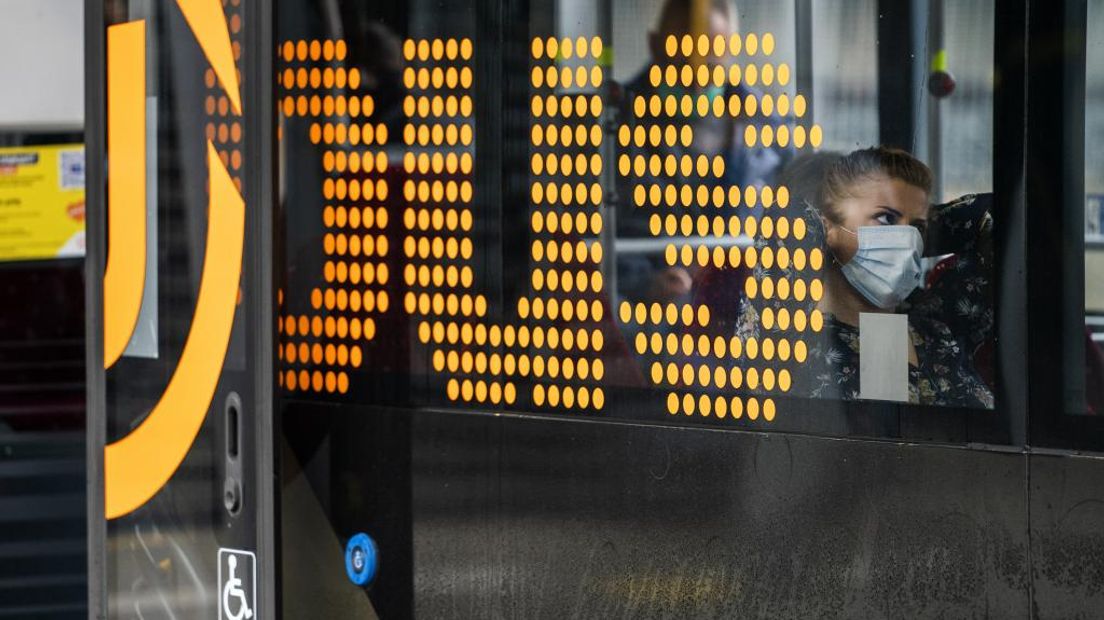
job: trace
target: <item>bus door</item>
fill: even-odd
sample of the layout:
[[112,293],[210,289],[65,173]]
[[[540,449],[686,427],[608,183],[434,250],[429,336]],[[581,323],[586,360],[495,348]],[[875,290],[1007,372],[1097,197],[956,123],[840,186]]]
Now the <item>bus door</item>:
[[268,402],[268,297],[263,184],[265,125],[257,57],[264,24],[257,1],[108,0],[87,2],[89,212],[88,259],[90,366],[90,565],[92,610],[110,617],[211,617],[243,619],[270,616],[263,603],[262,586],[270,560],[260,546],[266,496],[258,480]]

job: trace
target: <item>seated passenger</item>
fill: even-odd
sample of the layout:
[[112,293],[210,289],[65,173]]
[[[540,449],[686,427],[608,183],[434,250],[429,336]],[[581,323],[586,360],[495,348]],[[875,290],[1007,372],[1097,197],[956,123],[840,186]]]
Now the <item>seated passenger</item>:
[[[794,373],[793,395],[845,399],[860,399],[859,320],[860,313],[902,313],[908,315],[908,402],[930,405],[992,408],[994,395],[975,367],[973,353],[992,336],[990,196],[969,196],[944,205],[929,207],[932,178],[929,168],[904,151],[879,147],[860,150],[837,158],[817,172],[823,176],[814,200],[806,197],[810,235],[807,240],[824,248],[823,296],[815,306],[824,316],[823,330],[810,345],[807,362]],[[951,269],[942,269],[939,279],[924,287],[922,257],[954,253]],[[758,333],[757,309],[748,302],[740,328],[746,337]]]
[[[633,204],[633,187],[653,185],[682,187],[704,184],[724,187],[773,185],[778,171],[792,155],[793,149],[777,145],[752,149],[744,145],[743,138],[746,125],[779,124],[786,121],[774,114],[724,115],[695,113],[687,119],[663,120],[657,125],[663,127],[673,122],[684,122],[693,129],[693,144],[669,144],[634,146],[627,151],[629,155],[663,159],[693,157],[722,158],[724,175],[717,176],[665,172],[623,175],[619,192],[623,199],[617,203],[616,234],[620,240],[656,238],[649,225],[649,215],[658,211],[653,206]],[[688,35],[728,38],[739,31],[737,5],[730,0],[664,0],[659,10],[656,28],[646,34],[650,57],[637,75],[626,84],[622,114],[626,124],[646,127],[657,126],[648,115],[636,119],[632,104],[640,97],[649,102],[653,97],[682,99],[706,97],[712,106],[715,99],[744,98],[762,94],[744,83],[716,85],[652,83],[653,70],[688,64],[692,61],[678,55],[672,59],[665,51],[666,39]],[[663,256],[664,243],[657,241],[654,251],[633,253],[619,251],[616,258],[618,294],[621,299],[637,302],[687,302],[696,270],[677,265],[667,265]],[[734,56],[706,57],[705,62],[720,64],[735,62]],[[756,216],[761,215],[761,205],[749,211]]]

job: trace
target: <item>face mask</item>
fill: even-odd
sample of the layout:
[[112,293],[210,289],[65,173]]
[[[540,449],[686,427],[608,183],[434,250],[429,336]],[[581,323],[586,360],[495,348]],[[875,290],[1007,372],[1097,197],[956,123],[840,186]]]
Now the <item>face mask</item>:
[[[922,273],[921,262],[923,243],[922,235],[915,227],[906,225],[888,226],[863,226],[858,229],[858,251],[850,261],[841,267],[842,272],[852,286],[869,302],[882,309],[895,308],[914,290],[920,286]],[[857,234],[845,228],[850,234]]]

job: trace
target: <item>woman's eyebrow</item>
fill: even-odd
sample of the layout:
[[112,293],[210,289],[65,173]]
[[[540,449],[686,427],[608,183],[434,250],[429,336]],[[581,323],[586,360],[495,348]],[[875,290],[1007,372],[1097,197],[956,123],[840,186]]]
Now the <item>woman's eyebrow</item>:
[[877,205],[877,208],[887,210],[900,217],[903,215],[900,211],[890,206],[886,205]]

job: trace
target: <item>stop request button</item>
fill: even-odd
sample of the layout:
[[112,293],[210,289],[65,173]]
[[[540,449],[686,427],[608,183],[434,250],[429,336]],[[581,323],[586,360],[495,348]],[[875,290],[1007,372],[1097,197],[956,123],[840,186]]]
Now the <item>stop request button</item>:
[[375,542],[366,533],[358,533],[347,542],[345,553],[345,566],[347,575],[351,582],[359,586],[366,586],[372,582],[376,574],[378,566],[378,552]]

